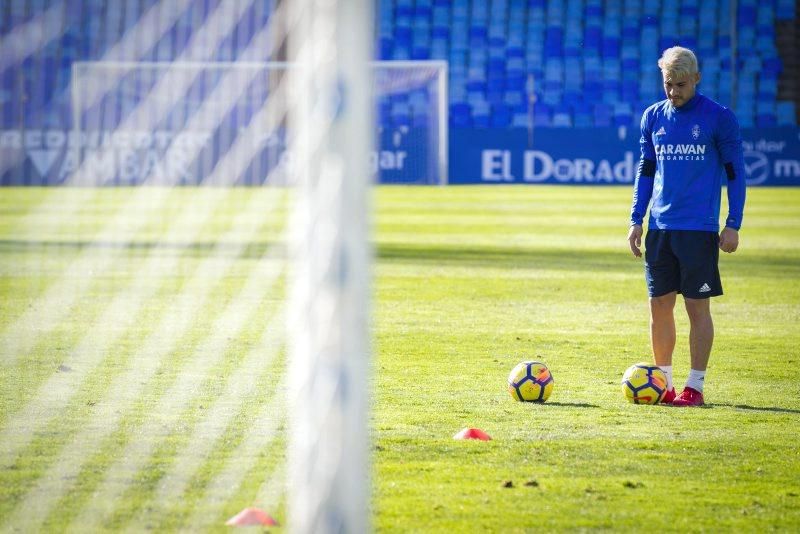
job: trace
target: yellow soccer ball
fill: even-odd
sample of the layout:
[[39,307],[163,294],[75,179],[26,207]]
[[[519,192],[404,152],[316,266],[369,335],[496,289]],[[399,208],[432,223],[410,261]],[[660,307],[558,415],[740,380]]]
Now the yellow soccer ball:
[[628,368],[623,375],[621,384],[623,393],[628,401],[637,404],[656,404],[661,401],[666,391],[666,387],[667,381],[664,372],[656,365],[642,362],[635,364]]
[[551,372],[544,363],[536,361],[526,361],[520,363],[514,367],[508,378],[508,389],[511,396],[517,401],[538,402],[545,402],[549,397],[553,389],[554,381]]

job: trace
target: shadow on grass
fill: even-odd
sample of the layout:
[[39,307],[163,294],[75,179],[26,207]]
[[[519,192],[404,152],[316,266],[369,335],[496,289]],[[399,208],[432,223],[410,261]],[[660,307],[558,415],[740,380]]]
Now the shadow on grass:
[[[620,272],[640,272],[642,260],[633,258],[624,239],[620,239],[619,247],[615,249],[568,248],[540,247],[519,247],[496,245],[477,245],[435,244],[423,245],[403,243],[378,244],[376,251],[379,261],[394,261],[418,264],[432,264],[450,266],[513,268],[537,268],[573,271]],[[762,275],[768,273],[779,278],[791,278],[800,277],[800,264],[795,257],[786,256],[782,257],[755,255],[737,257],[736,269],[755,270]]]
[[285,247],[283,243],[264,241],[236,242],[232,241],[190,241],[186,242],[172,241],[141,241],[137,240],[127,241],[92,240],[68,241],[44,240],[19,240],[8,239],[0,241],[0,253],[7,252],[46,252],[50,253],[60,251],[79,252],[85,250],[116,250],[131,254],[152,253],[156,251],[164,253],[177,253],[181,255],[191,255],[202,257],[212,252],[217,255],[222,252],[229,252],[234,256],[244,258],[260,258],[269,250],[277,251],[277,247]]
[[708,407],[725,407],[751,411],[756,411],[778,413],[783,413],[800,415],[800,410],[796,409],[764,406],[760,407],[741,404],[729,404],[715,403],[713,404],[707,404]]
[[549,402],[542,403],[546,406],[572,407],[581,408],[600,408],[600,406],[592,404],[575,402],[576,403],[564,402],[553,402],[547,401]]
[[[574,249],[546,247],[518,247],[497,245],[437,244],[422,245],[410,243],[376,243],[375,248],[376,258],[379,263],[401,263],[444,266],[543,269],[577,271],[638,273],[641,269],[641,260],[633,259],[622,238],[618,249],[602,250],[584,248]],[[285,244],[267,239],[244,242],[208,240],[204,241],[166,242],[151,240],[146,241],[132,240],[128,242],[80,240],[73,241],[1,239],[0,252],[79,251],[86,249],[114,249],[136,254],[158,252],[202,256],[212,251],[217,255],[226,251],[239,258],[256,259],[262,257],[268,249],[276,256],[283,256],[283,251],[275,248]],[[762,275],[769,274],[778,278],[800,278],[800,264],[793,257],[751,256],[737,258],[737,269],[756,270]]]
[[508,268],[535,268],[589,271],[627,271],[639,269],[638,263],[622,248],[618,252],[602,250],[570,249],[496,246],[453,245],[379,244],[376,249],[378,261],[447,266]]

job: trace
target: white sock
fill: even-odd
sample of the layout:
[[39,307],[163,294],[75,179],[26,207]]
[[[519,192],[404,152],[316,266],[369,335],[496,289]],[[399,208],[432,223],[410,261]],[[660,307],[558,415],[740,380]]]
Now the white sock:
[[691,369],[686,383],[686,386],[696,390],[696,391],[701,392],[703,391],[704,379],[706,371]]
[[665,375],[667,380],[667,384],[666,386],[668,391],[673,389],[672,365],[667,366],[658,366],[663,371]]

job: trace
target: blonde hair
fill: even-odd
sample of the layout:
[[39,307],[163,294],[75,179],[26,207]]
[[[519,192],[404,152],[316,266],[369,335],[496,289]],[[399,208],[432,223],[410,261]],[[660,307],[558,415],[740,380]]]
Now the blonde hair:
[[677,79],[682,79],[688,76],[698,73],[698,63],[695,55],[691,50],[678,46],[665,49],[657,64],[664,75]]

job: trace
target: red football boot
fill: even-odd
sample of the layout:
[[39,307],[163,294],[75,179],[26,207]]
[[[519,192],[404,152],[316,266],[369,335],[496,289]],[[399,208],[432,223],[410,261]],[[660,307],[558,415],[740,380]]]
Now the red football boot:
[[673,406],[678,406],[682,407],[687,406],[703,406],[704,404],[703,394],[695,389],[689,387],[685,387],[681,394],[674,399],[672,403]]
[[672,404],[676,397],[676,393],[674,387],[673,388],[665,392],[660,402],[660,404],[668,404],[666,405]]

